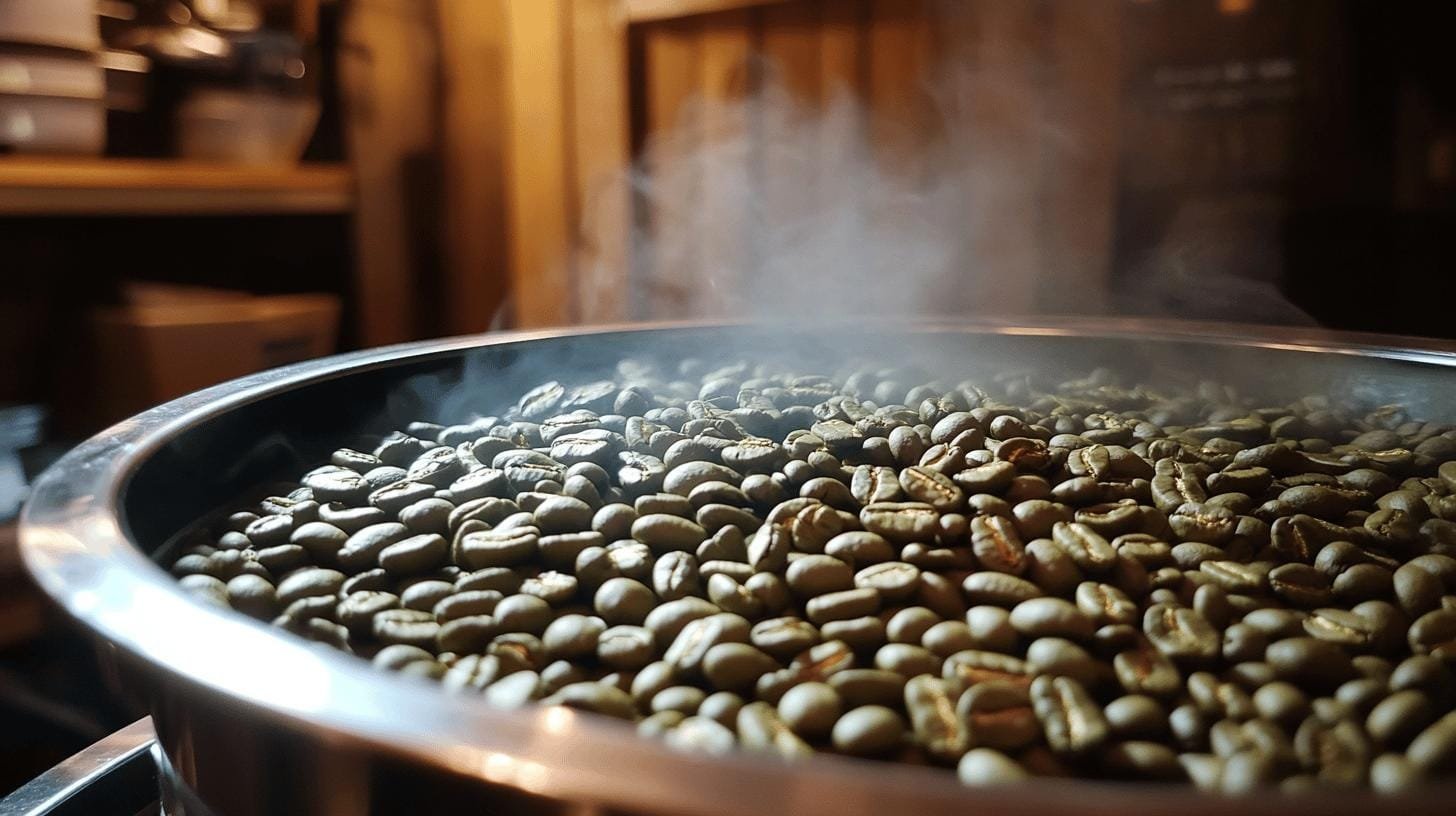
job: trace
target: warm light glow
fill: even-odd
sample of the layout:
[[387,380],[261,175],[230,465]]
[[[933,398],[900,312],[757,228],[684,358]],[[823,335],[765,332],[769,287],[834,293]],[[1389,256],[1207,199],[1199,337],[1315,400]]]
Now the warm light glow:
[[1241,15],[1250,12],[1254,5],[1254,0],[1219,0],[1218,6],[1220,13],[1227,15]]
[[571,726],[575,718],[575,712],[563,706],[553,706],[546,709],[542,718],[543,729],[549,734],[558,735],[565,733]]

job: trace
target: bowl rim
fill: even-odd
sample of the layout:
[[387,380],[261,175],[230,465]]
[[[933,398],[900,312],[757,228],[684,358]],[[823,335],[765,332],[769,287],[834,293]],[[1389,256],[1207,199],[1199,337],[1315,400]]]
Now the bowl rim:
[[[967,790],[948,772],[882,762],[869,774],[865,762],[826,755],[791,764],[743,754],[712,758],[672,751],[659,741],[639,738],[625,725],[562,708],[494,709],[478,699],[449,695],[425,682],[381,672],[345,653],[279,634],[266,624],[202,602],[187,594],[129,538],[119,514],[119,497],[131,475],[171,437],[228,411],[311,383],[479,348],[571,337],[734,327],[732,322],[677,321],[561,329],[514,331],[415,342],[326,357],[244,377],[181,397],[112,426],[68,452],[39,478],[21,515],[20,546],[23,561],[44,592],[94,635],[168,680],[264,718],[321,735],[331,744],[390,754],[442,770],[558,799],[637,809],[736,816],[784,809],[807,813],[885,812],[960,813],[971,803],[1005,813],[1102,812],[1139,806],[1152,812],[1227,813],[1228,801],[1179,787],[1077,780],[1015,788]],[[1102,317],[984,320],[883,325],[893,331],[1185,342],[1374,357],[1456,369],[1456,344],[1424,339],[1297,328]],[[1251,815],[1288,812],[1357,813],[1393,804],[1433,813],[1456,787],[1442,786],[1419,794],[1393,798],[1322,790],[1299,798],[1257,797],[1239,802]]]

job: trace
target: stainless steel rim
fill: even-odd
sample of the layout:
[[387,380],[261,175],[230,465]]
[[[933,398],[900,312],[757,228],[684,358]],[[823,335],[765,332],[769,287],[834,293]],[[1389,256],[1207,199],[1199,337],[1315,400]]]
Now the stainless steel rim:
[[[425,683],[375,671],[360,660],[280,634],[259,622],[194,601],[128,539],[116,514],[118,493],[136,467],[175,434],[238,406],[307,384],[379,367],[474,348],[585,334],[703,328],[700,322],[571,331],[512,332],[409,344],[331,357],[265,372],[194,393],[121,423],[75,448],[40,479],[22,516],[21,547],[25,562],[43,590],[97,635],[173,678],[274,719],[323,734],[336,744],[394,753],[429,765],[554,798],[681,813],[753,814],[785,809],[807,813],[959,811],[972,802],[1007,814],[1136,807],[1192,814],[1226,812],[1228,804],[1175,789],[1074,782],[968,793],[947,773],[886,764],[866,774],[866,764],[828,756],[789,766],[745,756],[712,759],[675,753],[617,724],[564,709],[499,711],[476,699],[450,696]],[[1456,353],[1450,345],[1410,339],[1309,330],[1097,318],[1018,323],[984,322],[915,326],[922,332],[1182,341],[1375,357],[1456,369]],[[1355,813],[1392,800],[1360,795],[1315,794],[1298,802],[1329,813]],[[1288,811],[1290,802],[1259,798],[1242,804],[1252,814]],[[1439,798],[1402,799],[1402,807],[1431,807]]]
[[[149,753],[155,741],[150,718],[144,718],[104,738],[52,768],[0,800],[0,816],[65,816],[85,813],[93,806],[98,795],[109,799],[156,798],[155,779],[140,779],[156,776],[148,766],[152,760]],[[145,786],[149,781],[154,789],[133,790],[129,787],[138,782]],[[107,786],[105,791],[87,791],[91,786]]]

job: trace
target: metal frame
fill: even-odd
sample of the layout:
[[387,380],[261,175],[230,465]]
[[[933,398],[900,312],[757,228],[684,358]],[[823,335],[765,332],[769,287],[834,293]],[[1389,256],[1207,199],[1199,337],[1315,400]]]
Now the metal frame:
[[[630,810],[734,816],[783,811],[844,816],[850,813],[962,813],[970,803],[1000,814],[1123,812],[1227,814],[1229,803],[1178,789],[1083,782],[968,792],[949,773],[891,764],[871,766],[832,756],[789,765],[748,756],[709,758],[674,753],[659,743],[638,739],[626,726],[565,708],[499,711],[474,698],[447,695],[428,683],[376,671],[361,660],[278,633],[266,625],[191,598],[128,538],[118,514],[119,491],[133,471],[173,435],[242,405],[315,382],[478,347],[533,343],[584,332],[542,331],[505,333],[410,344],[328,358],[265,372],[189,395],[114,426],[70,452],[40,479],[22,517],[21,548],[26,564],[44,591],[97,636],[153,671],[168,691],[185,687],[235,712],[313,735],[332,749],[384,753],[413,763],[559,800]],[[1050,336],[1177,341],[1376,357],[1456,370],[1454,347],[1429,341],[1309,330],[1103,319],[980,324],[916,327],[928,334]],[[1291,800],[1277,797],[1240,800],[1243,816],[1290,813],[1354,814],[1392,807],[1413,813],[1444,811],[1441,796],[1388,798],[1331,791]],[[646,329],[665,332],[704,324],[655,324]],[[604,327],[587,333],[607,334],[627,327]]]
[[157,770],[150,753],[156,741],[150,718],[144,718],[98,741],[62,762],[0,800],[0,816],[94,816],[99,812],[118,812],[137,813],[158,801]]

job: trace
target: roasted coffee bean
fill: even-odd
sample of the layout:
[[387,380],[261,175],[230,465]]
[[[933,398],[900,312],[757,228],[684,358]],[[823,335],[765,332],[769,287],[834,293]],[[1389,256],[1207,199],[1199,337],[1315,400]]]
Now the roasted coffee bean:
[[833,688],[823,682],[806,682],[789,689],[780,699],[777,705],[777,713],[780,720],[802,738],[812,741],[827,737],[841,715],[843,708],[842,702]]
[[1456,773],[1456,737],[1449,722],[1456,616],[1456,430],[1413,419],[1403,407],[1358,405],[1352,395],[1275,398],[1206,382],[1183,393],[1093,369],[1048,391],[1040,376],[1007,373],[948,387],[910,365],[850,370],[843,379],[787,374],[769,361],[727,365],[690,357],[679,362],[625,361],[608,381],[542,384],[500,415],[455,425],[415,422],[380,441],[334,451],[329,462],[181,546],[172,567],[185,590],[313,639],[508,708],[539,701],[632,719],[676,749],[720,754],[737,748],[793,760],[824,746],[848,754],[955,766],[966,785],[1003,784],[1042,774],[1178,780],[1223,793],[1364,785],[1400,791]]
[[1025,546],[1015,529],[1013,523],[1004,518],[996,516],[978,516],[971,521],[972,548],[980,564],[987,569],[1012,575],[1019,575],[1025,571],[1028,562]]
[[970,748],[970,733],[965,723],[957,713],[948,685],[944,679],[921,675],[907,680],[904,693],[904,702],[917,743],[934,759],[943,762],[956,762]]
[[891,542],[904,543],[931,540],[936,532],[939,515],[931,505],[913,502],[883,502],[866,505],[858,516],[865,530],[883,537]]
[[468,533],[457,538],[453,547],[455,558],[464,569],[477,570],[489,567],[512,567],[526,563],[539,552],[539,535],[531,528],[495,529]]
[[865,464],[856,468],[849,485],[851,496],[857,501],[865,505],[876,503],[902,501],[904,494],[894,468],[881,466],[873,466]]
[[1175,607],[1159,603],[1151,606],[1144,615],[1143,630],[1149,639],[1160,652],[1176,660],[1205,661],[1212,659],[1219,652],[1220,640],[1218,633],[1198,612],[1192,609]]
[[823,594],[810,599],[806,606],[806,613],[809,620],[817,626],[830,621],[838,621],[878,613],[881,601],[879,592],[871,588],[861,588]]
[[906,725],[901,715],[889,707],[878,705],[864,705],[844,713],[834,724],[831,736],[835,749],[848,755],[870,757],[883,755],[899,747],[906,734]]
[[1424,773],[1449,773],[1456,762],[1456,713],[1447,713],[1419,733],[1407,748],[1406,755],[1409,761]]
[[[1456,655],[1456,609],[1444,608],[1426,613],[1412,623],[1408,632],[1408,639],[1411,650],[1419,655],[1431,655],[1450,662]],[[282,600],[282,586],[280,586],[280,600]]]
[[916,466],[904,469],[898,475],[898,480],[905,494],[913,501],[927,503],[940,513],[954,512],[961,508],[965,501],[965,494],[961,488],[940,472],[929,468]]
[[664,660],[681,672],[687,674],[699,672],[708,651],[720,643],[744,643],[748,641],[750,626],[741,616],[729,613],[716,613],[703,618],[688,622],[671,642],[664,654]]
[[1057,636],[1079,639],[1090,638],[1094,627],[1093,620],[1076,605],[1060,598],[1041,597],[1022,601],[1011,610],[1010,622],[1020,635],[1030,638]]
[[708,535],[703,527],[688,519],[677,516],[660,513],[654,513],[642,516],[633,522],[631,529],[632,538],[650,547],[655,552],[685,551],[693,552]]
[[1156,697],[1166,697],[1180,690],[1182,678],[1177,668],[1161,648],[1154,646],[1150,639],[1138,639],[1134,644],[1117,652],[1113,660],[1114,673],[1124,690],[1131,694],[1144,694]]
[[852,589],[855,585],[854,574],[848,564],[838,558],[827,555],[810,554],[797,559],[788,565],[785,578],[790,588],[796,596],[808,599],[829,593]]
[[378,553],[378,566],[395,575],[415,575],[429,571],[443,565],[448,557],[450,546],[442,536],[435,534],[413,535],[391,544]]
[[914,565],[902,562],[883,562],[863,568],[854,574],[853,583],[858,588],[875,590],[882,599],[893,601],[906,599],[914,595],[921,584],[921,570]]
[[962,756],[957,765],[957,777],[963,784],[974,787],[985,787],[1024,784],[1033,777],[1028,771],[1014,760],[1001,752],[989,747],[978,747],[970,750]]
[[1080,568],[1089,573],[1099,573],[1107,571],[1116,561],[1117,553],[1103,536],[1086,524],[1059,522],[1052,527],[1052,540],[1056,547],[1073,560]]
[[1101,710],[1093,701],[1083,686],[1071,677],[1040,676],[1030,684],[1029,692],[1034,710],[1042,725],[1048,745],[1059,754],[1082,755],[1098,749],[1108,738],[1108,727]]
[[653,590],[662,601],[669,601],[692,595],[700,595],[702,591],[696,556],[683,552],[670,552],[657,559],[653,566],[652,579]]
[[[499,603],[505,596],[502,592],[494,590],[466,590],[452,592],[434,602],[430,610],[442,624],[457,618],[473,615],[492,615]],[[387,596],[389,593],[361,593]]]
[[772,755],[784,759],[802,758],[813,754],[813,749],[782,721],[774,707],[762,702],[753,702],[742,706],[736,717],[736,730],[740,746],[746,751]]
[[1281,640],[1271,644],[1266,651],[1266,660],[1280,677],[1316,689],[1332,688],[1352,676],[1354,671],[1349,657],[1337,644],[1311,637],[1295,637]]

